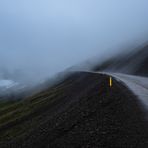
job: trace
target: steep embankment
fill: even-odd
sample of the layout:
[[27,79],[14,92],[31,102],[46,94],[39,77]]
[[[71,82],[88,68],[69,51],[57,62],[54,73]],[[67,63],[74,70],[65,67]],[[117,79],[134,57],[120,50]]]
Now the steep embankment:
[[58,148],[85,147],[95,148],[114,147],[148,147],[148,136],[147,121],[145,120],[145,116],[137,99],[122,83],[113,78],[113,86],[109,87],[108,81],[109,77],[106,75],[96,73],[78,72],[69,75],[68,77],[59,84],[42,92],[24,100],[25,101],[16,102],[2,106],[0,110],[0,147],[16,147],[32,148],[49,147],[53,148],[60,147]]

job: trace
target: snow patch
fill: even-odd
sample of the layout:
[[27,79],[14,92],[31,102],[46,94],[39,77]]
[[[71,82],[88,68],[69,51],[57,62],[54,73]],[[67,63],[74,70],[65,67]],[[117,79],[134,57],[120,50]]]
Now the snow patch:
[[3,88],[10,88],[15,86],[19,84],[18,83],[11,80],[0,80],[0,87]]

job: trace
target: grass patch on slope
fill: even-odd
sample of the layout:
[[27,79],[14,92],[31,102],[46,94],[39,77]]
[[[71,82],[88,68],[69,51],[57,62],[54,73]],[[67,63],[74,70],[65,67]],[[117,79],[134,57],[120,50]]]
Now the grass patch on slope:
[[27,98],[25,100],[13,101],[0,101],[0,140],[8,140],[11,138],[17,137],[18,136],[23,135],[30,129],[34,126],[36,126],[36,119],[37,121],[40,117],[40,112],[46,108],[55,101],[62,96],[63,89],[65,89],[64,85],[61,82],[61,85],[58,85],[52,88],[46,90],[42,92]]

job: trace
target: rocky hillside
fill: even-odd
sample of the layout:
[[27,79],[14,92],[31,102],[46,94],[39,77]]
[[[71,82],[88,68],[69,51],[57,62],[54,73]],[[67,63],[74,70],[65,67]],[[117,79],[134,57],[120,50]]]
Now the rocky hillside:
[[37,94],[23,100],[14,102],[1,102],[0,115],[0,147],[29,148],[75,148],[79,147],[86,148],[86,147],[91,148],[126,147],[124,148],[133,147],[143,148],[148,147],[148,134],[147,121],[145,120],[145,116],[135,96],[121,83],[113,79],[113,85],[111,88],[108,83],[109,77],[105,75],[85,72],[79,72],[71,74],[60,83]]
[[148,76],[148,46],[146,46],[141,49],[136,49],[128,53],[123,53],[117,56],[113,57],[109,59],[103,63],[99,64],[96,66],[95,66],[94,70],[101,71],[117,72],[131,74],[137,75]]

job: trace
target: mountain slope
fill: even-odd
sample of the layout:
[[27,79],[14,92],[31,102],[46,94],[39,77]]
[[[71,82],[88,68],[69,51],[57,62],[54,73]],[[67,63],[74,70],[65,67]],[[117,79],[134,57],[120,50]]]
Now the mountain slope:
[[19,102],[13,102],[13,104],[8,104],[7,107],[2,105],[0,112],[1,115],[0,120],[0,147],[16,147],[32,148],[49,147],[54,148],[58,147],[62,148],[69,147],[67,148],[76,147],[98,147],[102,148],[107,147],[148,147],[148,139],[147,120],[145,119],[145,115],[141,107],[137,98],[120,82],[113,78],[113,86],[109,88],[108,79],[109,81],[109,76],[103,74],[84,72],[78,72],[76,73],[72,73],[60,83],[31,97]]
[[132,51],[120,54],[120,55],[113,57],[100,64],[97,64],[94,68],[95,71],[103,71],[123,73],[136,75],[147,76],[148,76],[148,46],[146,46],[140,49],[136,49]]

